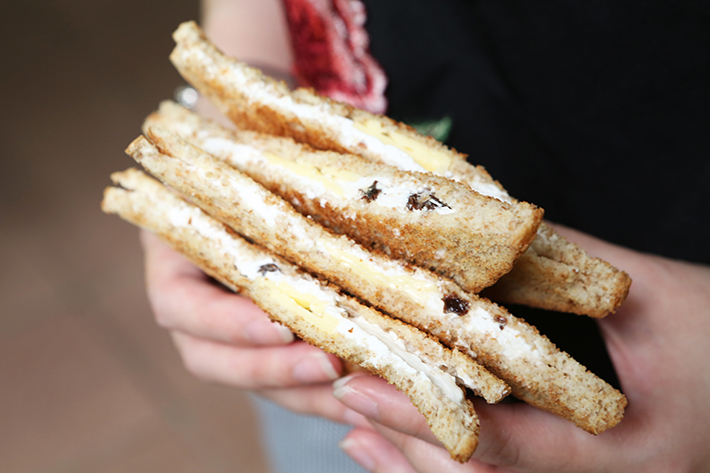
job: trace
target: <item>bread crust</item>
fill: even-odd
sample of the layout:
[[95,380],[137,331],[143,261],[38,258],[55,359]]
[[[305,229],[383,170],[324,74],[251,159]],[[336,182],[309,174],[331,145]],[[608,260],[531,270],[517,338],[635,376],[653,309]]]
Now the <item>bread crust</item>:
[[484,294],[492,299],[507,303],[520,304],[557,311],[602,318],[614,312],[624,301],[628,294],[632,281],[629,275],[603,260],[589,256],[582,248],[561,236],[545,223],[539,228],[533,244],[517,261],[512,271],[504,276],[493,286],[485,290]]

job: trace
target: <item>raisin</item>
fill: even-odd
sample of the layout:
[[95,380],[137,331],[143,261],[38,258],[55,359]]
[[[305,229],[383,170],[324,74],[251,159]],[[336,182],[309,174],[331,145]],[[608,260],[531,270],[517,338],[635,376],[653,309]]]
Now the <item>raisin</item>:
[[277,265],[272,263],[261,265],[258,271],[263,277],[268,272],[274,272],[279,271],[279,269]]
[[359,190],[363,194],[362,199],[368,202],[372,202],[372,201],[377,199],[381,190],[377,188],[377,181],[375,180],[371,186],[366,190]]
[[436,197],[433,193],[427,192],[421,192],[419,193],[411,194],[408,199],[406,206],[406,209],[411,211],[416,210],[425,210],[430,211],[442,207],[451,208],[447,204]]
[[450,294],[443,298],[444,306],[444,313],[455,313],[458,315],[462,316],[467,314],[469,309],[469,302],[465,301],[454,295]]

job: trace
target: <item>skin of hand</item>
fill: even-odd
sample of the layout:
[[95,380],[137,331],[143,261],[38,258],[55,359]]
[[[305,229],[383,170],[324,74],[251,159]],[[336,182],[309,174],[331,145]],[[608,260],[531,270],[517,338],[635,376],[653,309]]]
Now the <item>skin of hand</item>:
[[345,405],[367,417],[374,428],[356,428],[342,441],[341,448],[371,472],[453,472],[460,473],[519,472],[666,472],[670,473],[710,471],[710,402],[710,369],[708,365],[710,330],[710,268],[632,251],[562,227],[556,227],[561,234],[585,248],[591,255],[600,257],[629,272],[633,282],[628,298],[616,313],[598,321],[601,332],[629,403],[623,420],[616,427],[594,436],[576,427],[570,422],[522,403],[490,405],[475,399],[474,404],[481,421],[480,443],[471,461],[463,465],[454,462],[431,434],[424,419],[404,396],[382,380],[371,376],[353,375],[335,381],[334,393]]
[[318,413],[331,419],[356,425],[368,425],[362,416],[351,411],[332,396],[332,381],[343,373],[343,364],[338,358],[295,338],[287,328],[270,321],[267,315],[249,300],[217,284],[185,258],[149,232],[141,231],[141,240],[145,255],[145,273],[148,296],[157,323],[169,331],[188,371],[203,381],[216,382],[254,391],[294,411],[305,413]]
[[201,4],[202,16],[201,25],[210,39],[226,54],[253,65],[288,72],[293,60],[285,12],[281,0],[203,0]]

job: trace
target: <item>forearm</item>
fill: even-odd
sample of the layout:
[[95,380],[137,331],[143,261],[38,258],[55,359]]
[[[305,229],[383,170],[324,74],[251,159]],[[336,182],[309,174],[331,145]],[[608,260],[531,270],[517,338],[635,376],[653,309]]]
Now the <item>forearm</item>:
[[206,33],[215,44],[227,54],[260,68],[287,73],[290,69],[292,57],[285,14],[280,0],[202,0],[201,22]]

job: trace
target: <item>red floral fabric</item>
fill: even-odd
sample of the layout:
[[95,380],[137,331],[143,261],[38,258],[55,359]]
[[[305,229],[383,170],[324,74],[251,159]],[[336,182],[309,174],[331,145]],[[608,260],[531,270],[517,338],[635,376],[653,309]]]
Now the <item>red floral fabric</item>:
[[380,115],[386,111],[387,103],[384,93],[387,83],[385,74],[381,67],[369,52],[369,38],[364,26],[366,19],[365,7],[360,0],[282,0],[285,8],[295,61],[293,72],[300,86],[311,87],[321,94]]

